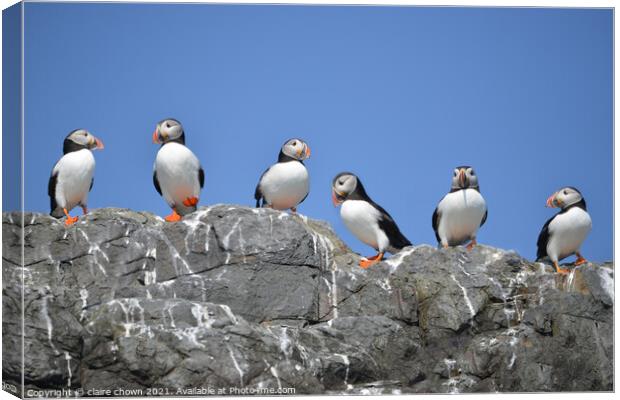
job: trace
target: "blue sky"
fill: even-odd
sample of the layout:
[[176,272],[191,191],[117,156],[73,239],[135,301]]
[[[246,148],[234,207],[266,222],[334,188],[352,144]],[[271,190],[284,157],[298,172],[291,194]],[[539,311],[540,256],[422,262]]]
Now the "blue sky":
[[554,211],[544,207],[546,198],[562,185],[574,185],[585,194],[594,227],[582,249],[585,257],[598,261],[612,259],[612,11],[600,9],[528,9],[186,5],[106,4],[25,4],[26,209],[48,212],[47,180],[52,167],[61,154],[63,137],[74,128],[85,127],[104,141],[106,150],[96,153],[97,167],[90,208],[116,206],[168,215],[168,207],[152,186],[152,164],[158,148],[150,139],[157,120],[173,116],[184,124],[188,145],[201,160],[207,178],[200,205],[223,203],[253,205],[254,186],[263,170],[276,160],[280,145],[291,136],[306,139],[313,152],[306,164],[311,174],[311,194],[298,210],[309,217],[329,221],[352,248],[369,256],[375,252],[349,235],[330,201],[330,182],[337,173],[347,169],[359,175],[371,197],[390,212],[412,243],[436,243],[430,219],[438,201],[449,189],[453,167],[464,164],[474,165],[489,208],[489,218],[478,234],[479,242],[520,252],[526,258],[534,258],[538,231]]

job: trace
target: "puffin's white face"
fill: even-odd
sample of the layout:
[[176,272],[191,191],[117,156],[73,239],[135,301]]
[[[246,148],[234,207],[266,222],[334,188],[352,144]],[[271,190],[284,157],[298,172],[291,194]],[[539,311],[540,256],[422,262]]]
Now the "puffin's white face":
[[472,167],[468,166],[462,166],[454,169],[452,180],[452,189],[478,188],[478,179],[476,174]]
[[179,139],[183,133],[183,128],[180,122],[174,119],[166,119],[160,122],[159,122],[153,134],[153,143],[166,143],[173,140]]
[[580,201],[584,198],[583,197],[580,192],[576,189],[572,187],[565,187],[551,195],[547,200],[546,206],[553,208],[558,207],[563,209]]
[[90,149],[103,149],[104,147],[102,141],[93,135],[85,129],[77,129],[69,134],[67,138],[68,139],[78,145]]
[[335,177],[332,183],[332,201],[335,207],[343,203],[351,193],[353,193],[356,189],[358,180],[356,176],[350,173],[341,173]]
[[295,138],[287,141],[282,147],[282,152],[286,155],[293,158],[301,161],[306,159],[310,157],[311,152],[309,146],[303,141],[299,139]]

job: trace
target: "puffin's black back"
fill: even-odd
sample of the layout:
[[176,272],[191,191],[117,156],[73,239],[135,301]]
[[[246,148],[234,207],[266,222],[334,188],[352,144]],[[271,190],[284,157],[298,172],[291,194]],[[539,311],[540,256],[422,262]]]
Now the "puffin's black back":
[[432,217],[432,225],[435,235],[436,239],[439,245],[441,243],[441,239],[438,232],[439,223],[440,219],[440,215],[438,210],[438,206],[437,206],[434,211]]
[[57,174],[52,174],[49,179],[48,184],[48,194],[50,198],[50,215],[55,216],[53,217],[59,218],[65,214],[59,214],[57,203],[55,197],[57,181]]
[[389,213],[369,197],[359,177],[357,177],[357,185],[355,190],[347,196],[347,200],[362,200],[367,202],[380,211],[381,217],[378,222],[380,229],[385,232],[390,242],[391,246],[399,250],[403,248],[411,245],[411,243],[402,233]]
[[560,213],[558,213],[546,221],[542,228],[537,240],[537,256],[536,261],[540,261],[547,256],[547,252],[546,248],[549,240],[549,233],[548,229],[550,222]]

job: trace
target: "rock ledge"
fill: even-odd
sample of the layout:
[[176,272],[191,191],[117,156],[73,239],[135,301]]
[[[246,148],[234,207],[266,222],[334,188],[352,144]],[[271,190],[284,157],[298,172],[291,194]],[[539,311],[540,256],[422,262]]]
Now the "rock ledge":
[[613,264],[580,265],[567,276],[556,275],[550,266],[525,260],[515,253],[480,245],[469,253],[463,247],[441,250],[425,245],[410,247],[366,271],[357,267],[358,256],[350,251],[326,223],[271,210],[219,205],[201,209],[172,225],[149,213],[112,208],[95,210],[69,228],[45,214],[25,213],[23,268],[21,260],[21,214],[3,213],[3,380],[20,388],[21,372],[21,315],[25,313],[25,389],[130,389],[169,388],[169,394],[200,388],[295,388],[295,393],[400,393],[558,391],[613,391]]

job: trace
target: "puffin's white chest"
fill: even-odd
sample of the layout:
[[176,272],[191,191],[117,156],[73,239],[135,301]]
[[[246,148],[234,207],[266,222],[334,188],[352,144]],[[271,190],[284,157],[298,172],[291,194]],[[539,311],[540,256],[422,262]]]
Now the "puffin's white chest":
[[441,216],[438,228],[438,233],[442,241],[446,239],[449,245],[457,245],[466,241],[475,236],[486,210],[486,204],[484,199],[479,192],[473,189],[465,189],[447,194],[438,205],[438,210]]
[[549,239],[547,245],[547,253],[552,260],[560,260],[578,251],[592,227],[592,222],[588,213],[584,210],[578,207],[573,207],[565,212],[557,215],[550,223],[548,227],[549,235]]
[[389,241],[386,235],[380,228],[378,223],[381,216],[381,212],[367,202],[362,200],[347,200],[342,203],[340,214],[345,225],[359,240],[380,251],[386,251],[389,245]]
[[267,204],[270,204],[273,208],[282,210],[297,206],[307,195],[309,191],[309,175],[307,169],[301,162],[292,161],[275,164],[266,172],[261,181],[260,187]]
[[169,205],[179,204],[189,197],[199,197],[200,191],[200,185],[198,179],[198,173],[200,164],[196,156],[186,146],[174,142],[168,143],[161,147],[157,154],[154,166],[162,193]]
[[91,151],[86,149],[81,150],[68,153],[61,158],[56,165],[53,172],[57,174],[56,181],[56,191],[55,195],[57,203],[61,207],[70,209],[81,203],[86,205],[88,194],[93,177],[95,168],[95,159]]

